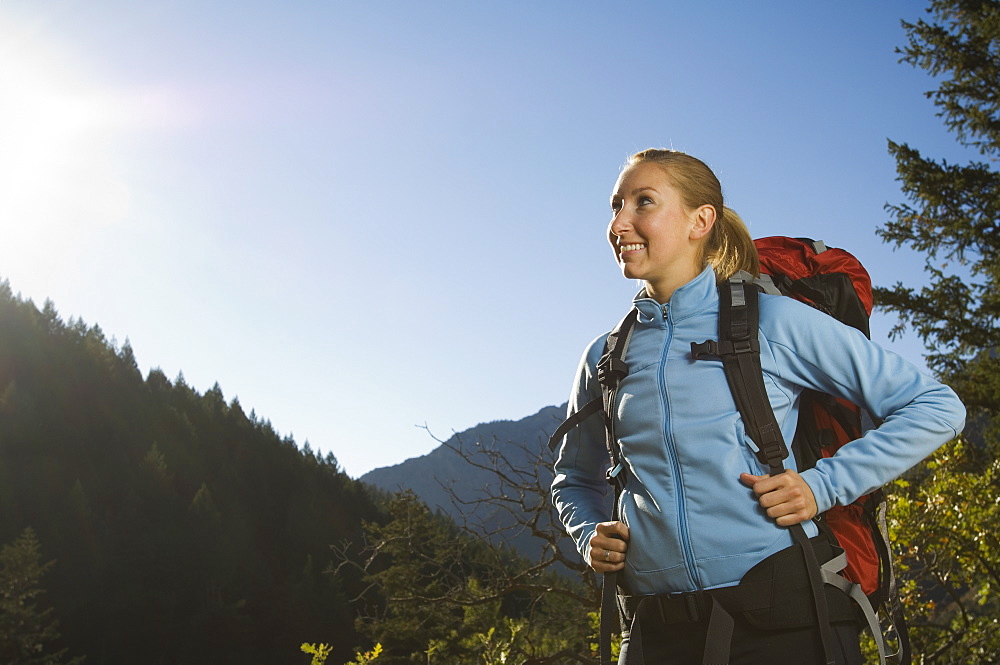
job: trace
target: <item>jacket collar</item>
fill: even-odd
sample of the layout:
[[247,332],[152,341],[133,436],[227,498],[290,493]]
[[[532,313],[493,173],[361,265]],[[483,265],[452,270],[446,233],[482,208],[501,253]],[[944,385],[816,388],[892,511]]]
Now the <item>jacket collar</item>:
[[[677,320],[698,313],[709,307],[717,308],[718,298],[717,276],[711,266],[708,266],[696,277],[674,291],[668,304],[671,320]],[[661,304],[647,295],[645,287],[633,298],[633,304],[645,318],[659,318],[664,310]]]

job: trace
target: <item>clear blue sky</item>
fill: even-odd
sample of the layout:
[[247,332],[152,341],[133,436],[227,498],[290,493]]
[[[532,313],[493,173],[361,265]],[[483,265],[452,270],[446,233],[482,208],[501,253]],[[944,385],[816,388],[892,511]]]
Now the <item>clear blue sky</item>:
[[[351,476],[426,453],[436,445],[421,425],[442,438],[482,421],[519,418],[566,399],[582,347],[622,316],[637,286],[620,276],[604,239],[610,189],[627,154],[652,145],[678,148],[705,159],[720,175],[729,204],[745,217],[755,235],[809,235],[852,250],[869,266],[876,284],[922,280],[921,257],[883,245],[874,230],[887,219],[883,204],[902,200],[885,140],[905,141],[936,156],[964,159],[923,95],[934,81],[898,61],[894,48],[905,43],[899,20],[923,17],[922,2],[716,2],[508,1],[197,2],[190,0],[0,0],[0,277],[40,306],[49,297],[65,319],[78,316],[132,347],[143,372],[154,366],[204,392],[218,380],[225,395],[317,450],[332,451]],[[911,340],[898,349],[920,363],[921,346]],[[875,338],[885,343],[891,321],[879,318]]]

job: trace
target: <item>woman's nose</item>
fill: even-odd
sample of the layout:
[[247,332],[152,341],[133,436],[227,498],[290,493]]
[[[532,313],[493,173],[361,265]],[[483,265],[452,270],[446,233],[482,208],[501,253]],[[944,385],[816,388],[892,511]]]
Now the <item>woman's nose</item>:
[[609,225],[609,235],[620,237],[631,228],[629,216],[624,209],[615,214]]

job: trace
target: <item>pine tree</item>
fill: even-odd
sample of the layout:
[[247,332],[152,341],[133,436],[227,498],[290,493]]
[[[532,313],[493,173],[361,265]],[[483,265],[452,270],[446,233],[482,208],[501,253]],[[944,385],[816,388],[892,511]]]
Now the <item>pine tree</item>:
[[876,289],[877,305],[900,316],[899,331],[908,326],[919,334],[928,350],[927,364],[957,391],[969,409],[975,436],[950,442],[906,479],[897,481],[890,528],[901,556],[903,599],[908,609],[916,662],[955,665],[996,663],[1000,647],[1000,593],[1000,543],[996,536],[1000,411],[1000,202],[1000,174],[994,166],[1000,157],[1000,3],[996,0],[930,0],[929,21],[903,22],[909,41],[899,52],[903,62],[931,73],[939,86],[926,94],[959,144],[979,155],[978,160],[959,165],[927,158],[907,144],[889,143],[907,203],[886,206],[893,218],[878,233],[887,241],[908,246],[925,255],[929,285],[916,289],[901,285]]
[[41,563],[40,545],[33,530],[28,527],[16,541],[0,549],[0,661],[8,665],[74,665],[83,661],[82,657],[66,660],[66,649],[58,649],[54,646],[60,638],[57,620],[53,617],[54,609],[40,607],[38,601],[43,592],[40,585],[42,578],[55,562]]
[[925,254],[930,284],[917,290],[898,283],[892,288],[876,288],[877,305],[900,316],[897,332],[909,325],[919,334],[928,350],[927,364],[953,386],[971,410],[996,414],[1000,408],[1000,241],[1000,173],[993,167],[1000,156],[1000,3],[995,0],[932,0],[928,10],[932,22],[903,23],[909,43],[899,51],[904,62],[929,72],[940,84],[926,94],[939,110],[938,114],[961,145],[979,153],[983,160],[958,165],[925,157],[915,148],[890,141],[888,150],[895,157],[902,190],[910,202],[886,206],[893,218],[878,233],[886,241],[910,247]]

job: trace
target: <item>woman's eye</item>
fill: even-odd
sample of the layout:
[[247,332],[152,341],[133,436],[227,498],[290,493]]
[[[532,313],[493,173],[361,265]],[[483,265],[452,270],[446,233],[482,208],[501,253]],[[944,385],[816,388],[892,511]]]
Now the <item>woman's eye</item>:
[[652,199],[650,197],[646,196],[641,196],[637,201],[638,205],[645,205],[653,203]]
[[611,204],[611,208],[612,212],[616,214],[621,210],[622,206],[622,202],[620,201],[613,201]]

